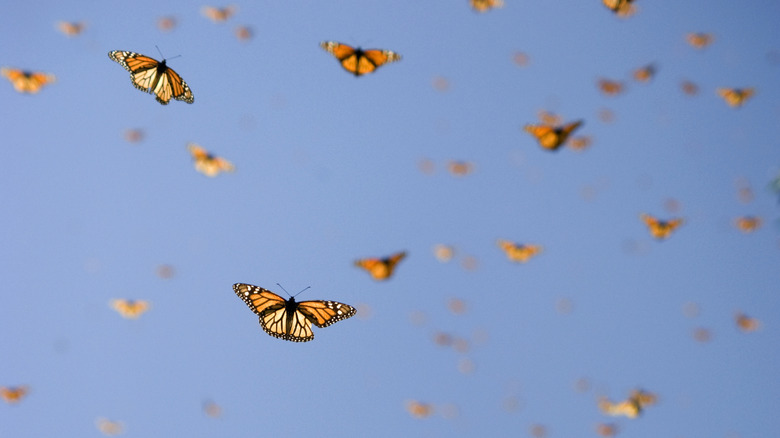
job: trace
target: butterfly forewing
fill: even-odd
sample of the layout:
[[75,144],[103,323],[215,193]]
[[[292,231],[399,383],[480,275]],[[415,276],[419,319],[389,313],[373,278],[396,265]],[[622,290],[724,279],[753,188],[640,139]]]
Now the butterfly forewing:
[[284,307],[286,302],[283,298],[270,291],[254,285],[238,283],[233,285],[234,291],[248,306],[256,314],[260,315],[267,310],[273,311]]

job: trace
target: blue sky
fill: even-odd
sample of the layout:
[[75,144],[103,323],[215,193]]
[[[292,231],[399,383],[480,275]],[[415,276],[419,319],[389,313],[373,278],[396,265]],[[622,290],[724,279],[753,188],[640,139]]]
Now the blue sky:
[[[526,2],[507,0],[504,8],[477,15],[464,1],[363,1],[238,3],[238,13],[221,25],[202,17],[199,4],[180,1],[41,2],[14,6],[0,16],[0,65],[54,73],[58,80],[35,95],[17,94],[6,80],[0,81],[6,169],[0,176],[0,252],[4,289],[0,296],[0,386],[29,385],[30,394],[17,405],[0,404],[0,437],[101,436],[93,422],[100,416],[124,422],[126,436],[335,436],[529,436],[533,425],[544,425],[549,437],[596,436],[596,423],[617,423],[622,437],[771,436],[780,425],[772,409],[780,395],[776,288],[780,284],[777,198],[765,187],[778,174],[780,6],[771,1],[697,4],[639,0],[637,15],[619,20],[598,1]],[[301,345],[269,337],[230,287],[238,281],[259,285],[282,294],[277,282],[293,293],[311,285],[298,299],[331,299],[372,311],[315,332],[316,340]],[[175,101],[164,107],[131,86],[127,72],[107,57],[109,50],[136,51],[159,59],[158,46],[194,92],[194,105]],[[544,151],[521,127],[536,122],[539,109],[586,121],[577,133],[594,139],[588,150]],[[396,51],[404,58],[360,79],[347,74],[318,43],[328,40]],[[638,386],[658,394],[659,402],[637,419],[605,417],[596,406],[599,395],[618,401]],[[389,282],[375,282],[351,264],[356,258],[388,255],[404,249],[409,253]],[[196,172],[185,147],[191,141],[235,163],[235,173],[208,178]],[[525,264],[511,264],[495,244],[497,238],[543,245],[545,252]],[[687,222],[666,241],[654,241],[638,217],[643,211],[663,218],[684,217]],[[107,305],[112,298],[149,299],[153,308],[137,320],[124,320]],[[756,87],[756,95],[738,110],[727,106],[714,90],[719,87]],[[599,77],[623,80],[628,90],[617,97],[602,96],[595,84]],[[765,224],[751,235],[738,231],[731,222],[741,215],[760,215]],[[738,309],[762,321],[759,332],[741,333],[732,318]],[[465,354],[433,343],[438,331],[470,341]],[[699,52],[684,41],[688,32],[713,32],[715,43]],[[83,34],[69,39],[54,28],[58,20],[86,21]],[[411,399],[435,406],[429,418],[412,418],[404,406]],[[632,81],[631,71],[652,62],[659,71],[649,84]],[[450,159],[474,163],[474,173],[457,178],[445,170]],[[431,248],[440,242],[457,248],[451,263],[437,262]],[[178,27],[165,34],[154,25],[162,15],[175,15]],[[201,405],[209,399],[223,407],[220,419],[204,415]],[[232,33],[237,25],[251,26],[255,38],[241,43]],[[737,181],[746,181],[755,195],[751,202],[740,201]],[[446,307],[452,297],[466,302],[466,313],[454,316]],[[686,97],[679,89],[683,79],[697,83],[700,94]],[[126,129],[143,129],[143,141],[129,144],[122,136]],[[711,331],[710,342],[697,342],[691,334],[699,327]],[[154,275],[161,263],[175,268],[171,280]],[[511,59],[517,51],[529,55],[529,65],[520,68]],[[439,76],[450,83],[445,93],[432,87]],[[420,172],[420,161],[434,162],[433,174]],[[555,310],[560,299],[572,304],[569,314]],[[605,108],[616,116],[610,124],[598,119]],[[696,303],[698,317],[683,314],[687,303]],[[457,370],[464,359],[475,365],[469,374]],[[460,266],[468,257],[478,261],[474,271]],[[520,402],[514,411],[501,407],[508,399]],[[574,390],[579,379],[588,379],[588,390]]]

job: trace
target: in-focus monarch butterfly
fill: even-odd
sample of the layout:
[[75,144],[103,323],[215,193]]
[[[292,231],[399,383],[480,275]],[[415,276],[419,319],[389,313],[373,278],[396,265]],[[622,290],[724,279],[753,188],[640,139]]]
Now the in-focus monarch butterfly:
[[654,64],[650,64],[639,68],[634,71],[633,74],[634,79],[639,82],[648,82],[656,75],[657,69]]
[[14,68],[2,67],[0,70],[0,75],[7,78],[12,84],[14,88],[17,92],[34,94],[39,92],[42,87],[56,81],[55,75],[47,73],[26,71]]
[[640,218],[644,221],[653,237],[659,240],[662,240],[668,238],[674,230],[684,223],[683,218],[676,218],[665,221],[664,220],[660,220],[646,213],[641,213]]
[[568,124],[558,126],[546,125],[526,125],[524,128],[525,131],[536,137],[542,147],[551,151],[556,150],[566,142],[570,134],[580,126],[581,126],[583,122],[582,119]]
[[194,102],[194,96],[186,82],[173,70],[166,65],[166,60],[158,61],[150,57],[133,52],[116,50],[108,53],[109,58],[117,62],[130,72],[132,84],[139,90],[153,94],[158,102],[163,105],[167,105],[172,98],[191,104]]
[[633,4],[634,0],[602,0],[604,5],[611,10],[620,17],[624,18],[632,15],[636,12],[636,8]]
[[78,36],[86,27],[85,23],[81,22],[74,22],[58,21],[57,26],[58,30],[68,37]]
[[623,83],[619,81],[602,78],[597,81],[598,87],[602,93],[609,96],[613,96],[622,93],[624,87]]
[[210,6],[203,6],[201,9],[202,14],[206,17],[215,22],[223,22],[233,16],[237,10],[237,6],[232,5],[221,8]]
[[718,88],[717,92],[726,102],[729,106],[733,107],[737,107],[741,106],[750,98],[755,94],[755,89],[751,87],[752,88]]
[[505,252],[507,257],[510,261],[523,263],[529,260],[543,250],[543,247],[539,245],[532,245],[518,244],[502,239],[498,239],[497,242],[498,246]]
[[371,258],[359,259],[354,262],[355,266],[365,269],[370,274],[373,279],[378,281],[385,280],[391,277],[397,264],[406,257],[406,252],[402,251],[385,258]]
[[735,219],[735,224],[738,229],[746,233],[752,232],[756,230],[761,226],[762,222],[761,217],[751,216],[743,216]]
[[352,317],[357,312],[354,307],[340,302],[319,300],[298,302],[292,297],[286,300],[280,296],[266,289],[253,285],[241,283],[237,283],[232,286],[235,292],[259,318],[261,326],[265,332],[274,337],[293,342],[310,342],[314,337],[311,327],[312,323],[318,327],[326,327],[344,319]]
[[140,300],[115,299],[110,302],[111,307],[119,313],[123,317],[127,319],[137,319],[150,308],[150,304],[148,301]]
[[12,387],[0,387],[0,396],[5,402],[10,403],[17,403],[28,394],[28,387],[24,385],[20,386]]
[[503,0],[470,0],[470,3],[473,9],[478,12],[485,12],[491,9],[496,8],[501,8],[503,5]]
[[331,41],[320,42],[320,46],[337,58],[343,68],[347,71],[357,76],[373,72],[384,64],[401,60],[401,55],[388,50],[376,49],[368,49],[364,50],[359,47],[355,48],[345,44]]
[[234,165],[225,159],[220,157],[217,157],[210,153],[200,146],[194,143],[188,143],[188,149],[192,156],[193,157],[195,169],[199,172],[210,177],[214,177],[220,173],[221,171],[230,172],[234,171]]
[[708,33],[690,33],[685,36],[687,41],[693,48],[702,49],[710,45],[714,40],[713,35]]

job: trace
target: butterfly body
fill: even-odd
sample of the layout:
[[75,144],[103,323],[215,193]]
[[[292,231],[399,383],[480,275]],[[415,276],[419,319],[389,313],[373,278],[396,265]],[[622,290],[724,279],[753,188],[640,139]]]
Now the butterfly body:
[[293,296],[286,300],[280,296],[266,289],[248,284],[238,283],[233,285],[234,292],[243,300],[252,311],[258,315],[261,326],[269,335],[285,340],[295,342],[307,342],[313,339],[314,335],[311,329],[312,324],[322,328],[344,319],[351,318],[356,312],[355,308],[343,303],[321,300],[296,302]]
[[376,69],[387,63],[398,61],[401,59],[401,55],[388,50],[378,49],[368,49],[364,50],[359,47],[355,48],[348,45],[331,41],[320,43],[322,48],[332,54],[340,63],[343,68],[357,77],[365,74],[374,72]]
[[173,70],[167,66],[165,59],[158,61],[150,57],[133,52],[123,51],[112,51],[108,53],[109,58],[120,64],[131,73],[131,80],[134,87],[142,91],[154,94],[157,101],[163,105],[167,105],[171,99],[183,101],[190,104],[194,102],[194,96],[186,82]]

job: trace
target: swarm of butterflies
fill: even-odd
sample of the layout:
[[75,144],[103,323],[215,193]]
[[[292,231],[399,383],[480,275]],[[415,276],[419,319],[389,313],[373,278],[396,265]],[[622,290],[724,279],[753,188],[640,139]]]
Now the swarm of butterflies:
[[[323,328],[357,315],[357,308],[339,301],[323,300],[296,301],[294,296],[285,298],[265,288],[246,283],[235,283],[232,287],[234,292],[258,318],[262,330],[272,337],[291,342],[308,342],[314,339],[313,326]],[[194,92],[178,72],[169,67],[164,57],[159,61],[153,57],[132,51],[112,50],[107,56],[130,73],[131,85],[140,91],[151,94],[160,105],[167,105],[173,100],[194,104]],[[561,117],[542,111],[539,123],[526,124],[523,128],[544,150],[554,152],[565,146],[581,151],[591,144],[591,137],[573,137],[586,122],[581,118],[564,122]],[[342,69],[355,77],[371,74],[381,67],[402,60],[402,56],[394,51],[382,49],[365,49],[334,41],[322,41],[320,47],[335,58]],[[596,405],[606,415],[636,418],[657,402],[657,395],[637,388],[626,399],[614,402],[602,396]],[[56,83],[55,74],[2,66],[0,72],[19,93],[38,94],[44,87]],[[354,261],[354,266],[365,271],[372,280],[382,282],[389,280],[407,255],[407,251],[398,251],[391,254],[361,258]],[[235,171],[233,163],[194,142],[186,145],[197,171],[208,177]],[[543,245],[499,239],[495,243],[511,263],[524,264],[543,253]],[[659,241],[668,239],[685,223],[685,219],[678,217],[660,219],[647,213],[641,213],[638,220],[646,226],[651,237]],[[108,305],[125,319],[137,319],[152,308],[148,300],[116,298]],[[754,87],[730,88],[722,87],[715,90],[728,106],[737,108],[745,104],[756,92]],[[602,0],[604,6],[622,19],[637,13],[636,0]],[[626,84],[619,79],[599,78],[597,88],[606,96],[617,96],[626,91]],[[0,396],[6,403],[17,403],[30,393],[27,385],[0,387]],[[223,22],[235,14],[236,7],[218,8],[207,6],[202,8],[202,14],[215,22]],[[746,215],[734,219],[734,226],[746,234],[756,230],[763,224],[760,217]],[[409,400],[405,407],[412,417],[425,418],[435,412],[432,404]],[[703,50],[715,41],[711,34],[699,32],[686,35],[687,42],[698,50]],[[656,64],[648,64],[633,70],[632,77],[636,82],[647,83],[657,74]],[[452,159],[446,167],[453,176],[466,176],[474,171],[473,163]],[[105,435],[116,435],[123,431],[122,423],[100,417],[95,425]],[[761,322],[740,312],[735,315],[735,324],[744,332],[756,331]],[[88,26],[83,22],[59,22],[56,28],[70,38],[78,35]],[[479,13],[502,7],[503,0],[470,0],[471,8]],[[451,246],[437,245],[434,249],[435,258],[443,262],[449,261],[456,251]],[[238,40],[251,40],[253,30],[245,25],[234,29]],[[161,17],[157,26],[162,30],[167,31],[177,26],[175,17]],[[688,95],[699,93],[696,84],[688,80],[681,82],[681,90]],[[600,424],[596,430],[603,436],[613,436],[617,430],[614,425]],[[126,134],[127,141],[138,142],[143,138],[143,132],[135,130]],[[462,313],[465,303],[451,304],[454,313]],[[219,416],[218,405],[211,403],[212,416]],[[438,337],[436,343],[451,344],[448,337]],[[528,63],[524,54],[522,64]]]

